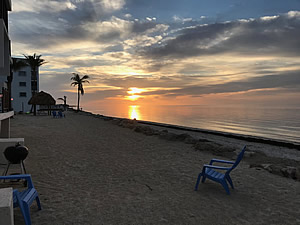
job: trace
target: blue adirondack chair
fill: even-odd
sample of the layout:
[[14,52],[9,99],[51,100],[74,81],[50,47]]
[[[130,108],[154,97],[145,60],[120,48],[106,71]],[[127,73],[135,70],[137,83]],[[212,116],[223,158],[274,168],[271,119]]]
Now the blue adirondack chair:
[[[209,164],[209,165],[206,164],[204,165],[201,173],[199,173],[195,187],[195,191],[197,191],[201,176],[202,176],[202,183],[204,183],[206,178],[207,178],[214,181],[219,183],[223,186],[229,196],[230,193],[229,188],[227,182],[229,183],[233,190],[234,188],[233,183],[231,178],[229,174],[239,163],[242,159],[245,151],[246,149],[246,145],[239,154],[235,162],[233,161],[222,160],[216,159],[212,159]],[[227,167],[215,166],[212,164],[215,162],[233,165],[231,167]],[[223,170],[227,172],[223,173],[222,173],[215,170]]]
[[11,179],[13,180],[24,179],[27,181],[27,189],[24,189],[26,190],[20,192],[16,189],[13,190],[13,202],[14,208],[16,207],[20,207],[22,214],[24,218],[25,222],[26,225],[31,225],[30,211],[30,207],[35,199],[39,210],[41,210],[41,206],[38,194],[35,188],[34,187],[31,177],[31,175],[27,174],[21,174],[23,175],[18,175],[0,176],[0,180],[4,180]]
[[52,111],[53,118],[57,118],[57,114],[56,111]]
[[61,118],[65,117],[63,113],[61,112],[63,111],[58,111],[58,117]]

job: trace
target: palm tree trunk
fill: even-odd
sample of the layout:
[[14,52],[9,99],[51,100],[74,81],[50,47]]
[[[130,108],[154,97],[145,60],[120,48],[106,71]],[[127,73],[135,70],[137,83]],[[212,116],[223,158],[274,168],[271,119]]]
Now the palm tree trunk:
[[77,111],[79,111],[79,107],[80,99],[80,91],[78,87],[78,100],[77,107]]
[[[33,68],[31,71],[31,89],[32,97],[36,94],[37,90],[36,85],[36,72]],[[32,113],[33,112],[35,116],[36,114],[36,106],[32,105],[30,112]]]
[[32,70],[31,72],[32,74],[30,75],[32,75],[31,79],[31,83],[32,87],[31,85],[32,92],[32,96],[37,93],[37,77],[36,70]]
[[33,111],[35,117],[36,115],[36,104],[33,105],[33,110],[34,112]]

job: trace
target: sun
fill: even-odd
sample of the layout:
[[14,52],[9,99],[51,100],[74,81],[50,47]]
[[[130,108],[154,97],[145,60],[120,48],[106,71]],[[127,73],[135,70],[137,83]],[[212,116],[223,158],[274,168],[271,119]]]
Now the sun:
[[145,90],[140,88],[133,87],[129,87],[127,92],[129,95],[130,96],[125,96],[125,99],[129,100],[134,101],[142,97],[141,95],[137,95],[142,93],[146,91]]
[[129,89],[128,87],[129,91],[127,91],[127,93],[132,95],[139,94],[145,91],[144,89],[134,87],[130,87]]

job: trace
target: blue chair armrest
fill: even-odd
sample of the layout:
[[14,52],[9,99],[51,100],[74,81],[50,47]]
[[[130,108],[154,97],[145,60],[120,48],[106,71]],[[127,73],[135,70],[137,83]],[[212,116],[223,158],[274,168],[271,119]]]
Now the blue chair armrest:
[[34,187],[33,184],[31,177],[31,175],[29,174],[21,174],[19,175],[12,175],[4,176],[0,176],[0,180],[5,180],[12,179],[10,180],[17,179],[25,179],[27,182],[27,184],[29,188],[33,188]]
[[211,165],[215,162],[224,163],[230,164],[234,164],[236,162],[226,160],[214,159],[213,158],[210,162],[210,166]]
[[228,170],[232,168],[230,167],[225,167],[217,166],[209,165],[205,164],[204,167],[205,168],[219,169],[222,170]]

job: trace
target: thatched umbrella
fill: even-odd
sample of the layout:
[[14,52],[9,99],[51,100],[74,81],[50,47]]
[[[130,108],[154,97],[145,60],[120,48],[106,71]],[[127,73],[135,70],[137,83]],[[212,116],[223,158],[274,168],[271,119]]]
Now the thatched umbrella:
[[36,115],[36,105],[47,105],[49,109],[52,106],[50,105],[55,105],[56,103],[55,99],[49,94],[45,92],[41,91],[42,92],[37,93],[29,100],[28,104],[30,104],[34,106],[34,115]]

